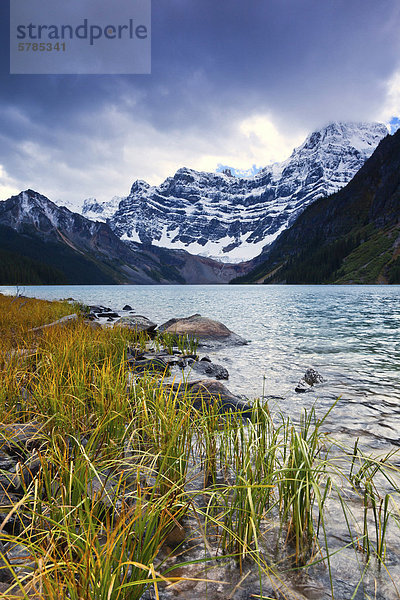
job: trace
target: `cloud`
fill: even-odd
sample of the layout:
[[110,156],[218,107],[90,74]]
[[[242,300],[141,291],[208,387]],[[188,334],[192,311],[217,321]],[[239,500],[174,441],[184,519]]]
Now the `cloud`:
[[0,198],[6,199],[12,196],[17,194],[21,191],[18,186],[18,182],[8,175],[3,165],[0,164]]
[[[96,197],[102,202],[115,195],[126,195],[135,179],[144,179],[151,184],[158,184],[183,166],[199,170],[214,171],[221,160],[240,169],[248,169],[256,162],[262,166],[287,157],[295,145],[302,141],[303,136],[283,136],[266,116],[255,115],[235,123],[231,117],[229,130],[221,137],[216,137],[213,130],[203,131],[195,123],[184,129],[177,128],[174,132],[158,129],[145,120],[137,119],[128,110],[109,105],[91,114],[91,119],[82,118],[76,124],[76,129],[65,130],[61,125],[53,130],[49,137],[47,128],[31,122],[26,116],[18,113],[16,118],[24,123],[26,138],[18,141],[4,140],[0,147],[8,149],[4,154],[11,158],[20,189],[34,188],[57,202],[67,202],[78,206],[85,197]],[[7,194],[5,186],[3,194]]]
[[400,70],[394,73],[384,85],[386,96],[382,107],[377,116],[385,123],[389,124],[392,118],[400,114]]
[[[181,166],[213,171],[220,163],[241,169],[285,159],[309,132],[334,120],[388,120],[399,114],[400,62],[400,12],[397,0],[337,0],[330,2],[315,0],[250,0],[246,3],[223,0],[168,0],[153,0],[152,52],[153,62],[151,76],[9,76],[5,51],[0,56],[0,161],[13,184],[5,183],[3,189],[32,187],[54,199],[80,202],[86,195],[105,200],[114,195],[125,195],[136,177],[157,184]],[[0,5],[0,38],[7,47],[7,2]]]

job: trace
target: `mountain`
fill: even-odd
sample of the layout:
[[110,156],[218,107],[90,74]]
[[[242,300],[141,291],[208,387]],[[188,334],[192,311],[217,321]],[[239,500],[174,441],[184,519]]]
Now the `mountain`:
[[[181,168],[159,186],[151,186],[147,183],[139,180],[134,183],[128,196],[118,201],[118,209],[107,221],[115,233],[123,240],[143,243],[171,249],[185,249],[193,254],[211,257],[227,262],[238,262],[252,259],[258,255],[292,224],[303,210],[318,198],[330,195],[347,184],[372,153],[381,139],[388,134],[386,126],[376,123],[333,123],[309,135],[300,147],[296,148],[286,161],[266,167],[250,178],[233,177],[229,169],[221,173],[207,173]],[[84,209],[85,214],[105,219],[110,213],[110,203],[103,207],[97,203]]]
[[127,245],[116,236],[107,224],[91,221],[65,207],[59,207],[44,196],[32,190],[27,190],[0,203],[0,257],[3,261],[0,270],[0,282],[6,284],[50,283],[101,284],[129,283],[142,284],[167,283],[226,283],[231,279],[246,272],[246,266],[226,266],[212,260],[193,256],[183,251],[172,251],[135,244]]
[[84,200],[82,210],[82,215],[91,220],[95,220],[105,222],[109,217],[113,216],[118,209],[120,203],[123,198],[118,196],[114,196],[111,200],[103,203],[99,203],[95,198],[89,198]]
[[278,238],[274,244],[261,255],[258,266],[246,276],[234,282],[262,283],[400,283],[400,130],[392,136],[388,136],[382,140],[373,154],[347,186],[335,194],[316,201],[301,214],[293,225]]

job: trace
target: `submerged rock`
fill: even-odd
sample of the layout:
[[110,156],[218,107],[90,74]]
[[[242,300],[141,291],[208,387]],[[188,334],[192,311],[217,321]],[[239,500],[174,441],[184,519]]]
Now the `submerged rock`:
[[201,345],[208,345],[209,343],[243,345],[248,342],[227,328],[223,323],[196,314],[186,318],[176,319],[172,319],[160,326],[159,330],[168,333],[180,335],[185,335],[198,340]]
[[306,370],[304,377],[300,379],[295,388],[295,393],[304,393],[311,390],[311,389],[315,384],[322,383],[324,380],[322,376],[318,372],[312,368]]

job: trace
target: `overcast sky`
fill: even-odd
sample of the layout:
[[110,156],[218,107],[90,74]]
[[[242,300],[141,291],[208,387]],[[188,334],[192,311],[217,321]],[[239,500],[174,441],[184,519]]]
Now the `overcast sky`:
[[30,187],[58,202],[79,203],[89,195],[103,201],[115,195],[127,195],[134,180],[143,179],[155,185],[182,166],[214,171],[219,163],[243,169],[284,159],[313,130],[335,120],[388,122],[400,114],[400,3],[396,0],[245,0],[152,0],[152,75],[63,76],[9,75],[9,13],[3,0],[1,14],[0,162],[0,200]]

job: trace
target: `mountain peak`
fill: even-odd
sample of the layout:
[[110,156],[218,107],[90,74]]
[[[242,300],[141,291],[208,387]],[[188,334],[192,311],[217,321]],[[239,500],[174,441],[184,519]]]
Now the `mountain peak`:
[[338,143],[341,147],[348,146],[352,146],[361,151],[363,149],[367,147],[376,146],[382,138],[389,134],[387,127],[382,123],[350,122],[341,122],[338,121],[330,123],[311,133],[300,147],[296,148],[293,152],[299,151],[316,147],[318,145],[324,145],[334,143]]

